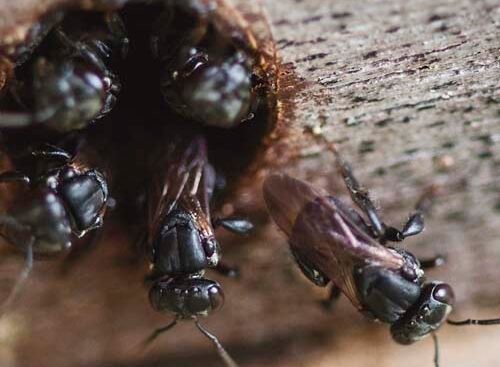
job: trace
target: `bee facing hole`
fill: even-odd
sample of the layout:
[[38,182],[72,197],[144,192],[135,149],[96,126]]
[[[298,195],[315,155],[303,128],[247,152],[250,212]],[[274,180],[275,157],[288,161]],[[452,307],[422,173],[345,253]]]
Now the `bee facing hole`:
[[[170,163],[175,156],[170,149],[180,140],[188,140],[201,135],[200,146],[207,145],[196,157],[203,169],[193,171],[191,187],[199,187],[197,172],[210,171],[211,166],[227,180],[236,179],[253,160],[263,138],[272,128],[274,82],[268,58],[261,55],[257,41],[245,24],[222,19],[218,13],[221,1],[168,2],[128,4],[117,13],[68,12],[63,21],[54,25],[27,60],[15,70],[13,79],[7,83],[7,98],[1,101],[0,127],[4,127],[5,147],[16,166],[17,157],[31,147],[43,142],[60,146],[76,154],[82,147],[97,152],[98,162],[110,178],[110,191],[125,221],[144,226],[141,197],[150,186],[156,173],[163,169],[156,164],[166,155]],[[244,221],[225,221],[206,222],[208,227],[217,225],[238,232],[252,227]],[[200,270],[182,269],[154,275],[186,276],[198,281],[205,267],[214,267],[209,263]],[[201,313],[192,308],[181,308],[185,319]],[[172,183],[185,177],[176,171],[163,182]],[[214,342],[227,364],[232,365],[221,346]],[[179,196],[191,198],[191,191],[180,189]],[[41,82],[40,77],[60,68],[61,72],[49,74],[48,79]],[[202,333],[214,341],[213,337],[195,321]],[[89,17],[89,29],[74,26],[86,22]],[[23,100],[17,92],[20,87],[28,97]],[[184,169],[192,163],[180,162]],[[211,191],[215,184],[202,187]],[[191,283],[180,284],[191,290]],[[211,282],[210,292],[218,289]],[[108,62],[115,53],[120,57]],[[164,214],[170,218],[171,213],[168,209]],[[60,54],[53,50],[60,46]],[[40,101],[45,102],[40,110]]]

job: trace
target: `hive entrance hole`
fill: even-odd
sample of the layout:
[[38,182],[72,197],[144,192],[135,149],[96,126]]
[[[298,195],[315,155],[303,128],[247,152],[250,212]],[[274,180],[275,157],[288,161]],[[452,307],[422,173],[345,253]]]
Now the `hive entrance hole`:
[[167,146],[171,137],[186,130],[197,130],[206,137],[209,151],[209,161],[231,186],[253,161],[261,146],[262,139],[272,130],[271,109],[264,92],[252,119],[233,129],[205,127],[181,116],[169,107],[164,100],[160,90],[161,65],[153,56],[150,45],[151,24],[158,11],[158,7],[141,4],[129,4],[119,11],[125,22],[130,42],[130,49],[127,57],[118,70],[122,85],[119,101],[109,115],[95,123],[88,131],[87,140],[99,154],[107,160],[106,164],[113,172],[112,185],[121,206],[125,208],[131,221],[134,216],[134,198],[147,187],[150,173],[147,166],[154,155],[159,153],[163,147]]

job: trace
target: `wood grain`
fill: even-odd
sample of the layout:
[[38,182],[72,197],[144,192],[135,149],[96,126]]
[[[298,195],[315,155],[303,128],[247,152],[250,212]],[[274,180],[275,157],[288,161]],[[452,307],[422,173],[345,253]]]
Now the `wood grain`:
[[[262,2],[270,20],[280,62],[280,111],[277,131],[267,138],[269,145],[255,164],[269,171],[283,170],[345,196],[330,153],[310,134],[311,130],[335,144],[380,205],[388,223],[401,224],[422,191],[434,183],[442,188],[424,234],[408,241],[407,247],[420,257],[442,252],[450,261],[427,276],[452,283],[457,296],[456,318],[500,315],[500,246],[500,3],[496,0],[422,0],[410,2],[399,0],[288,0]],[[57,261],[39,261],[15,311],[0,320],[0,361],[2,366],[122,366],[217,366],[221,364],[208,342],[188,323],[181,324],[174,332],[164,335],[153,347],[142,354],[137,346],[152,329],[170,321],[150,309],[142,282],[147,264],[135,261],[128,239],[117,218],[109,220],[104,242],[66,277],[59,277]],[[432,366],[433,347],[430,339],[406,348],[392,342],[386,328],[363,319],[344,298],[331,314],[319,309],[318,302],[326,293],[312,286],[298,273],[287,250],[286,240],[265,217],[257,178],[252,185],[243,186],[232,205],[244,212],[246,202],[260,227],[256,234],[243,240],[229,236],[221,238],[227,261],[239,264],[243,275],[240,281],[221,279],[227,297],[224,309],[204,322],[243,366],[408,366]],[[498,348],[500,328],[444,328],[440,331],[442,366],[497,366],[500,359]],[[15,26],[27,25],[61,0],[0,0],[0,34],[5,42],[20,39]],[[21,261],[4,247],[0,270],[1,288],[6,291]]]

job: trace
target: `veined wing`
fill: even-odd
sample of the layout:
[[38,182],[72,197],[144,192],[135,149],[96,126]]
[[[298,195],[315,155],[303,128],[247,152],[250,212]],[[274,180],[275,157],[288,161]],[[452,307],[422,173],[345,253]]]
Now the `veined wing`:
[[267,177],[263,184],[263,194],[268,209],[271,216],[278,226],[290,237],[292,229],[297,217],[306,204],[315,200],[317,197],[326,196],[326,192],[322,191],[303,181],[291,177],[285,174],[274,174]]
[[324,274],[342,290],[355,306],[360,307],[355,283],[353,278],[355,267],[367,264],[381,266],[387,269],[399,270],[404,264],[404,258],[396,252],[383,246],[377,242],[364,230],[359,227],[351,214],[339,206],[337,200],[331,197],[319,197],[308,203],[301,211],[296,220],[289,240],[292,251],[302,259]]
[[200,190],[200,184],[202,183],[204,170],[207,163],[205,142],[202,137],[197,136],[193,138],[180,137],[171,142],[157,170],[157,174],[152,183],[148,196],[148,208],[149,238],[151,243],[152,238],[162,224],[163,219],[179,204],[188,207],[185,209],[196,208],[197,216],[201,216],[203,209],[198,201],[198,196],[203,194]]
[[264,197],[271,216],[281,229],[288,235],[291,248],[295,255],[325,275],[338,286],[354,305],[359,307],[353,276],[354,268],[359,265],[366,264],[380,265],[386,268],[396,270],[402,267],[404,263],[402,256],[378,243],[371,237],[363,220],[354,210],[333,197],[329,196],[323,191],[305,182],[286,175],[271,175],[264,182]]

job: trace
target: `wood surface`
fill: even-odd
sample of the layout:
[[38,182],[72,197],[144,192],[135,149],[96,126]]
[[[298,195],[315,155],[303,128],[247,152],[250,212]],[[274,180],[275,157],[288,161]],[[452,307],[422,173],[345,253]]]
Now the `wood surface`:
[[[425,233],[404,243],[417,256],[447,255],[448,263],[427,277],[448,282],[454,287],[457,300],[453,318],[500,316],[500,23],[500,2],[496,0],[370,0],[264,0],[262,5],[269,18],[280,64],[277,126],[252,168],[262,167],[257,176],[242,178],[242,186],[227,203],[256,221],[258,232],[244,239],[221,235],[225,259],[240,266],[243,277],[238,281],[213,276],[223,284],[227,300],[223,309],[203,322],[243,366],[432,366],[433,348],[430,338],[411,346],[395,345],[385,326],[367,321],[343,298],[329,314],[317,305],[327,292],[310,285],[295,268],[284,238],[267,218],[260,197],[260,181],[267,172],[281,170],[345,196],[332,156],[310,131],[333,143],[352,165],[361,182],[371,191],[388,223],[401,224],[421,193],[432,184],[440,187],[441,193],[428,220]],[[172,332],[163,336],[149,349],[141,352],[140,343],[154,328],[169,322],[169,317],[155,313],[148,304],[147,289],[142,282],[148,264],[134,261],[135,256],[118,217],[112,214],[99,248],[84,259],[66,276],[60,277],[60,261],[39,261],[14,310],[0,320],[0,365],[5,367],[58,366],[98,367],[217,366],[221,364],[210,344],[188,323],[181,324]],[[457,328],[445,325],[440,332],[441,366],[499,366],[500,326]],[[57,3],[77,4],[62,0],[0,0],[0,34],[5,44],[21,38],[26,26]],[[23,260],[5,245],[0,268],[1,290],[5,293]]]

